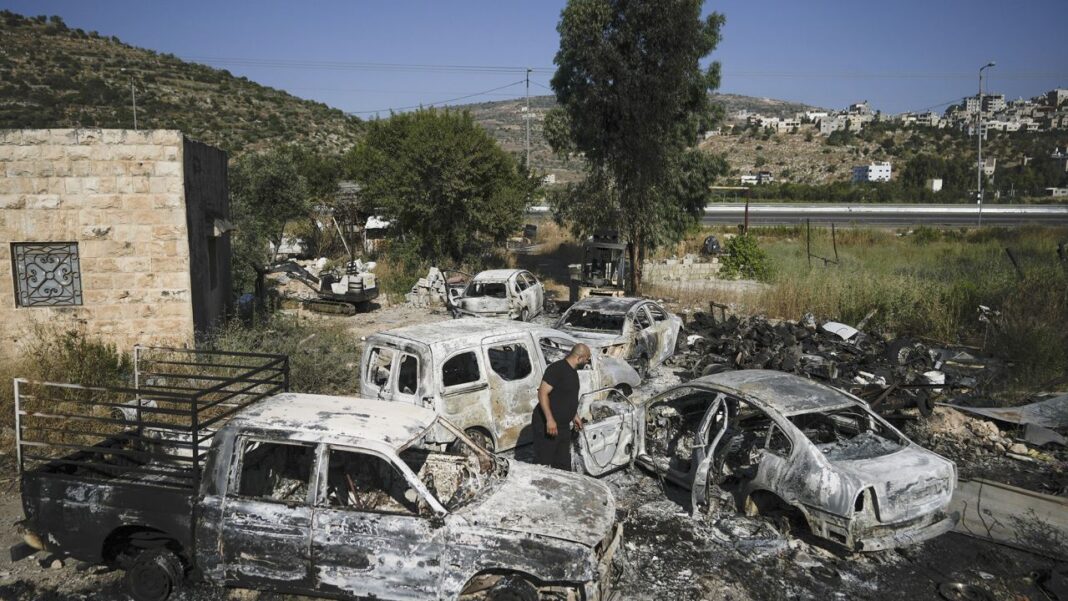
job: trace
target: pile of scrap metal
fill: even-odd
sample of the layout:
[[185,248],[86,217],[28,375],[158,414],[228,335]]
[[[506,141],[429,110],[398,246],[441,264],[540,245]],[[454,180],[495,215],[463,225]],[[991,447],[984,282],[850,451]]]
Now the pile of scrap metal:
[[375,262],[365,263],[357,259],[332,269],[325,269],[328,261],[324,258],[303,265],[295,260],[290,260],[268,266],[266,274],[279,274],[275,279],[285,286],[291,280],[295,280],[307,286],[313,294],[310,298],[306,295],[295,294],[305,308],[315,311],[351,315],[358,310],[368,310],[371,301],[379,296],[379,292],[374,272]]
[[808,313],[799,321],[773,321],[761,316],[742,318],[698,312],[687,325],[689,351],[675,356],[671,363],[686,369],[695,377],[736,369],[771,369],[805,375],[851,392],[866,400],[880,412],[916,406],[925,415],[929,415],[935,402],[951,390],[955,398],[982,388],[993,372],[991,364],[959,349],[933,348],[915,339],[906,337],[889,340],[878,334],[865,332],[845,324],[834,322],[819,323]]

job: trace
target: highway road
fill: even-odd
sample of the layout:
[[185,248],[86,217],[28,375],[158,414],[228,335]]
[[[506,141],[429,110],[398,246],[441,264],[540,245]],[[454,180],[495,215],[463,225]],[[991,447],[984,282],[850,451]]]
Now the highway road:
[[[749,209],[750,225],[784,225],[803,224],[807,218],[815,225],[839,224],[866,227],[911,227],[915,226],[946,227],[976,226],[980,220],[977,205],[871,204],[838,205],[834,204],[784,203],[751,203]],[[982,208],[982,224],[988,226],[1008,226],[1030,224],[1068,226],[1068,205],[987,205]],[[740,224],[744,219],[745,203],[718,203],[707,206],[702,220],[704,224]],[[531,214],[547,215],[549,207],[537,206],[530,209]]]
[[[751,203],[749,209],[750,225],[786,225],[804,223],[807,218],[814,224],[843,224],[874,227],[908,227],[921,225],[935,227],[976,226],[980,220],[977,205],[902,205],[864,204],[842,205],[818,204],[763,204]],[[989,226],[1005,226],[1031,224],[1068,226],[1068,205],[988,205],[982,208],[982,224]],[[744,221],[745,203],[723,203],[706,206],[703,224],[736,224]]]

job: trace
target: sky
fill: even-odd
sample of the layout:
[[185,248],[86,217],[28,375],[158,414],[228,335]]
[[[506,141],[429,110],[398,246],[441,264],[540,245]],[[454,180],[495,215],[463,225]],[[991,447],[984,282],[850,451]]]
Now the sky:
[[[412,107],[448,103],[458,104],[523,97],[525,68],[532,68],[530,95],[548,95],[559,40],[556,27],[564,0],[345,1],[321,0],[313,2],[186,0],[181,2],[123,1],[0,0],[0,7],[26,15],[59,14],[69,26],[120,37],[124,42],[208,64],[366,118]],[[720,92],[790,100],[828,108],[840,108],[865,99],[884,113],[944,109],[950,103],[978,91],[978,68],[993,60],[998,64],[984,72],[984,92],[1003,93],[1010,99],[1035,96],[1055,87],[1068,87],[1068,14],[1064,0],[892,0],[880,3],[821,0],[708,0],[704,12],[718,11],[726,16],[722,42],[708,59],[721,61],[723,74]]]

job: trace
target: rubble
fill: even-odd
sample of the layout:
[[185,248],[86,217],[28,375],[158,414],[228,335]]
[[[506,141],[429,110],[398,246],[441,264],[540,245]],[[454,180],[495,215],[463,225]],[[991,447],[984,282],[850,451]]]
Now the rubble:
[[686,328],[689,351],[676,355],[671,363],[687,370],[693,378],[730,369],[773,369],[807,376],[848,391],[864,399],[881,412],[916,406],[925,415],[930,415],[935,401],[951,390],[957,399],[965,392],[976,392],[982,388],[982,377],[992,375],[998,364],[982,361],[962,349],[937,348],[910,337],[886,339],[882,335],[832,321],[820,323],[809,313],[797,321],[773,321],[762,316],[717,318],[714,313],[696,312]]

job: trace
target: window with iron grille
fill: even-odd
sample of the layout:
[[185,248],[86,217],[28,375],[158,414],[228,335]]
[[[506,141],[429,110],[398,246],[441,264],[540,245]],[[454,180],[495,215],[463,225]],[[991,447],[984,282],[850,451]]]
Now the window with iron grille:
[[11,243],[16,305],[22,307],[57,306],[82,306],[82,288],[78,244],[74,242],[49,242],[47,243]]

